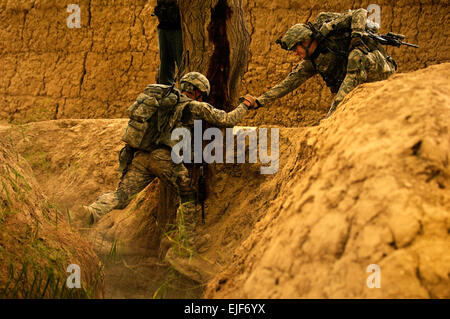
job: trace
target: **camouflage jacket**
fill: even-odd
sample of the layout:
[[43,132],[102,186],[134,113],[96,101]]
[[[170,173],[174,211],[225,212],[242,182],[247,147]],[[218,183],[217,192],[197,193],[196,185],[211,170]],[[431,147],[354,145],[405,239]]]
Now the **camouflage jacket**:
[[193,128],[194,120],[202,120],[211,125],[217,127],[232,127],[239,123],[243,117],[247,114],[248,110],[247,106],[243,103],[239,104],[234,110],[228,113],[222,110],[217,109],[208,103],[189,99],[184,95],[180,100],[181,102],[176,106],[174,114],[170,122],[168,130],[163,133],[163,138],[161,139],[161,143],[170,147],[174,146],[178,141],[171,140],[171,134],[174,129],[178,127],[184,127],[190,130],[193,135]]
[[365,30],[367,18],[367,11],[364,9],[360,9],[338,14],[340,13],[325,12],[321,13],[312,24],[319,30],[326,39],[319,42],[318,46],[311,57],[307,58],[294,68],[290,74],[281,82],[266,92],[262,95],[258,97],[258,101],[263,105],[273,102],[274,100],[282,97],[296,89],[307,80],[316,74],[320,74],[332,93],[337,93],[346,75],[347,63],[351,38],[352,34],[358,33],[362,34]]

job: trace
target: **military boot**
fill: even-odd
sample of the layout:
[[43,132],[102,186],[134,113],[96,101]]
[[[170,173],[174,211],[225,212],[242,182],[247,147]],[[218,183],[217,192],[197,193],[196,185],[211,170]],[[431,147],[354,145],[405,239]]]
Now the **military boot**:
[[197,231],[197,220],[195,204],[192,202],[188,202],[180,205],[177,213],[178,235],[172,242],[172,246],[167,252],[165,256],[165,261],[169,263],[175,270],[189,278],[200,283],[205,283],[211,279],[215,274],[215,268],[213,263],[200,255],[201,248],[202,248],[206,245],[205,238],[199,238]]

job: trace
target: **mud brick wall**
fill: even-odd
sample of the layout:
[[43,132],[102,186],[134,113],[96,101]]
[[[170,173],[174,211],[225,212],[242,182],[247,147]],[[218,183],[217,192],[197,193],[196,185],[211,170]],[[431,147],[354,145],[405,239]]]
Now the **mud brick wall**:
[[[123,117],[128,106],[146,85],[155,81],[159,61],[156,28],[158,19],[150,15],[157,0],[69,0],[0,0],[0,121],[24,122],[64,118],[108,118]],[[243,79],[243,93],[249,92],[257,96],[284,78],[297,63],[296,57],[280,49],[275,40],[293,24],[312,20],[319,12],[326,11],[342,12],[352,8],[366,7],[370,4],[378,4],[381,9],[381,32],[391,31],[405,34],[410,42],[418,44],[422,47],[418,51],[411,48],[391,48],[387,50],[398,60],[400,72],[407,72],[450,60],[448,3],[444,1],[428,0],[389,1],[385,0],[360,1],[264,0],[244,0],[249,28],[252,34],[251,55],[248,71]],[[327,88],[317,76],[291,94],[276,102],[267,109],[251,113],[244,122],[248,124],[273,124],[285,126],[296,126],[306,124],[327,111],[332,97]],[[68,28],[67,19],[71,13],[67,12],[67,6],[72,3],[79,4],[81,11],[81,28]]]
[[[77,0],[63,1],[59,0],[11,1],[0,1],[0,39],[2,44],[0,48],[1,63],[0,70],[0,101],[1,105],[0,118],[11,120],[28,121],[57,118],[103,118],[124,116],[124,111],[138,93],[150,82],[155,82],[158,63],[158,51],[156,27],[156,17],[151,17],[152,7],[143,0],[98,1],[94,0]],[[81,28],[67,28],[67,18],[72,14],[67,11],[67,4],[77,3],[81,10]]]

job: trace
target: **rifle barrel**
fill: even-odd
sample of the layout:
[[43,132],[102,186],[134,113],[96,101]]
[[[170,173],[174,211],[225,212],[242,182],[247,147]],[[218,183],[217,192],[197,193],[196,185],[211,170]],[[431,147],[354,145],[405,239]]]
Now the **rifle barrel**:
[[408,43],[402,42],[402,44],[408,46],[416,48],[420,48],[419,47],[418,45]]

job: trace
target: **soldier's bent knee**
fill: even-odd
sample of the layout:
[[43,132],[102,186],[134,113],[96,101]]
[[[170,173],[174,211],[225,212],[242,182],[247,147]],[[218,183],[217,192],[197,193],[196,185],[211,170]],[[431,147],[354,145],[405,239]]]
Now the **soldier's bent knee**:
[[348,73],[355,72],[363,68],[365,68],[364,61],[365,58],[363,53],[358,49],[355,49],[350,52],[348,59],[347,70]]
[[130,200],[129,197],[123,190],[119,189],[115,192],[119,202],[115,208],[117,209],[121,209],[125,208],[128,204]]

